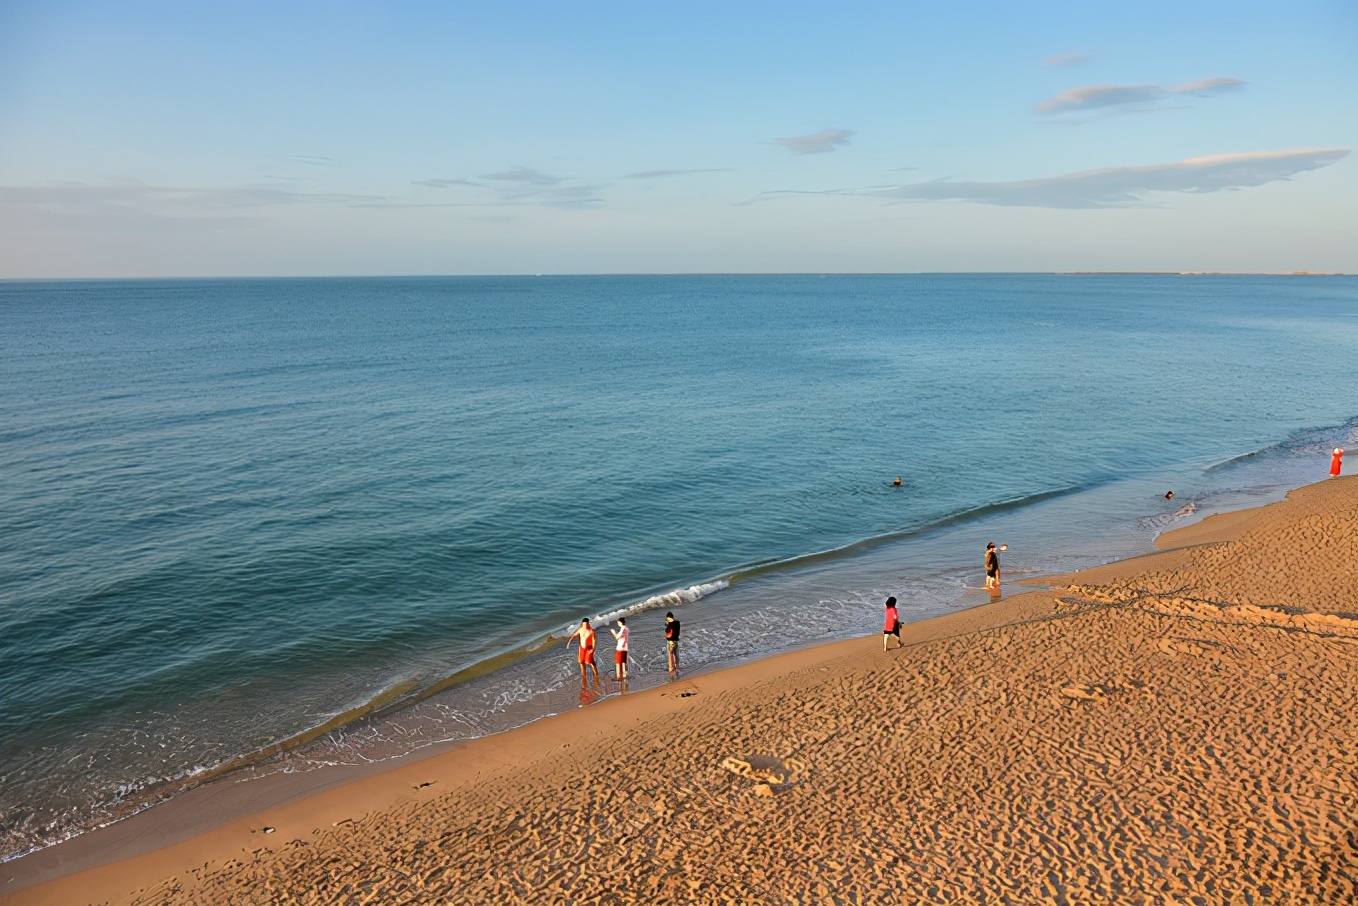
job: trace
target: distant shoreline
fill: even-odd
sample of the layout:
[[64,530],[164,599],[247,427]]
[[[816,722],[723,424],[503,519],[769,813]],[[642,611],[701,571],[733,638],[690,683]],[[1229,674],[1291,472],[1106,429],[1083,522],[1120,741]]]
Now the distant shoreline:
[[1303,276],[1336,277],[1353,275],[1342,272],[1323,272],[1301,271],[1279,272],[1233,272],[1211,271],[1057,271],[1053,274],[1060,276],[1135,276],[1139,275],[1178,276],[1231,276],[1254,277]]

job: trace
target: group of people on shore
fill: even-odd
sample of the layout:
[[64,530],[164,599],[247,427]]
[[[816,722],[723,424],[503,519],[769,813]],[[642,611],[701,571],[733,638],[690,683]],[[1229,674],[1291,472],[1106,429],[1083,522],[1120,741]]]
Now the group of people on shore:
[[[592,671],[595,685],[600,682],[596,659],[596,632],[586,617],[568,639],[566,645],[568,651],[572,644],[578,644],[578,659],[583,687],[587,682],[588,673]],[[618,628],[609,630],[616,642],[615,655],[615,679],[622,684],[629,679],[630,633],[625,617],[619,617],[616,622]],[[680,621],[670,612],[666,612],[665,634],[668,668],[670,674],[677,674],[679,667]]]

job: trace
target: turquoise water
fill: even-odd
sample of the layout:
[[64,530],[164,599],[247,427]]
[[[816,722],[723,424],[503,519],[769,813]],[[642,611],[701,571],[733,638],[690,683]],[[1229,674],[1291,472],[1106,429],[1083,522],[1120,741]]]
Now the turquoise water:
[[1286,488],[1324,478],[1332,445],[1358,446],[1358,280],[1346,278],[982,275],[625,277],[0,283],[0,833],[0,853],[12,855],[131,812],[228,766],[252,773],[399,754],[432,742],[491,732],[585,703],[565,649],[532,650],[585,616],[633,613],[634,689],[665,680],[658,620],[667,608],[684,619],[687,671],[877,629],[882,597],[897,595],[909,620],[984,601],[978,569],[985,540],[1007,542],[1006,576],[1060,571],[1146,550],[1159,530],[1203,513],[1275,499]]

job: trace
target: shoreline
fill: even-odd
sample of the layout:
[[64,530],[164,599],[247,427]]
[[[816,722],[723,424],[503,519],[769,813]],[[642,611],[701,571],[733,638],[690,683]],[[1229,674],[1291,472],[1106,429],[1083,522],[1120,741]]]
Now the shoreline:
[[[1053,625],[1074,631],[1090,616],[1132,613],[1118,609],[1129,579],[1164,574],[1204,577],[1221,588],[1266,586],[1271,580],[1228,556],[1225,563],[1195,561],[1273,526],[1306,501],[1353,515],[1358,478],[1343,478],[1297,488],[1282,502],[1213,516],[1158,537],[1157,551],[1063,577],[1021,580],[1021,593],[902,627],[903,655],[882,655],[875,636],[821,644],[683,678],[673,683],[608,699],[492,736],[438,745],[391,761],[234,782],[225,777],[127,818],[4,864],[0,901],[18,906],[51,903],[99,902],[195,902],[176,898],[178,890],[222,890],[236,881],[256,890],[247,874],[262,872],[286,881],[289,852],[351,846],[350,836],[380,838],[415,820],[424,835],[441,832],[444,819],[430,814],[445,807],[459,814],[464,805],[485,818],[551,809],[533,789],[546,778],[561,780],[564,794],[582,776],[607,786],[609,779],[579,761],[615,763],[618,750],[653,744],[640,761],[652,761],[674,776],[675,763],[704,766],[677,790],[655,792],[655,813],[666,819],[669,800],[684,800],[683,789],[707,786],[709,798],[720,795],[729,776],[717,767],[724,755],[756,766],[750,752],[702,745],[703,738],[721,736],[728,726],[765,728],[745,735],[752,740],[775,730],[742,716],[800,697],[807,701],[797,713],[838,724],[851,703],[840,701],[827,719],[815,705],[823,686],[856,684],[858,695],[892,670],[942,683],[956,694],[938,719],[973,716],[983,691],[1003,687],[1003,702],[1018,698],[1026,690],[1006,688],[1015,677],[957,667],[943,679],[935,674],[950,661],[910,663],[949,647],[1019,655],[1025,633],[1043,632],[1049,644]],[[1238,621],[1222,625],[1269,626],[1267,619],[1288,620],[1291,630],[1358,640],[1355,591],[1325,567],[1355,569],[1344,562],[1308,559],[1271,537],[1279,552],[1265,566],[1274,572],[1305,568],[1311,577],[1305,587],[1329,587],[1339,593],[1325,611],[1257,615],[1247,609],[1266,610],[1250,600],[1224,606],[1222,613],[1239,609]],[[782,778],[769,806],[814,811],[814,803],[796,801],[816,780],[795,779],[791,764],[849,758],[858,748],[853,722],[837,736],[821,740],[815,733],[795,746],[745,745],[764,752],[765,769]],[[1054,694],[1063,709],[1133,697],[1154,673],[1063,686]],[[1178,619],[1204,619],[1179,598],[1159,594],[1144,608],[1153,627]],[[1180,643],[1171,633],[1149,657],[1159,658],[1216,651],[1202,640]],[[637,816],[634,834],[661,848],[667,831]],[[851,786],[851,795],[838,801],[870,809],[880,795]],[[947,748],[937,754],[943,761],[912,763],[912,770],[948,774]],[[531,883],[516,895],[524,901],[551,901],[545,890]],[[958,820],[948,800],[926,798],[941,819]],[[1211,684],[1212,675],[1198,676],[1191,658],[1171,663],[1190,671],[1191,682]],[[1330,759],[1356,780],[1352,751]],[[1014,717],[1015,730],[1030,734],[1043,724]],[[580,894],[566,871],[555,890]],[[601,830],[591,815],[583,839],[598,839]],[[765,879],[770,895],[796,880]],[[762,798],[732,798],[752,813]],[[706,734],[674,734],[697,721]],[[892,719],[911,721],[915,712],[906,709]],[[922,725],[914,730],[923,737],[937,729]],[[1243,578],[1229,572],[1238,566],[1247,570]],[[487,789],[505,795],[486,801]],[[571,862],[559,848],[556,861]],[[1107,779],[1110,761],[1098,772]]]

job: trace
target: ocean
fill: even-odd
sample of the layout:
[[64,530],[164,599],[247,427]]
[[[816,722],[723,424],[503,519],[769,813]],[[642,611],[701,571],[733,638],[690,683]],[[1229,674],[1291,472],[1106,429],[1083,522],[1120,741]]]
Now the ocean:
[[[1020,578],[1065,572],[1150,550],[1157,533],[1207,514],[1278,500],[1288,488],[1326,478],[1332,446],[1358,447],[1358,278],[1120,275],[800,275],[0,282],[0,858],[11,858],[129,814],[204,781],[387,758],[443,741],[486,735],[623,692],[612,681],[583,691],[563,638],[582,619],[627,617],[632,630],[632,691],[668,681],[661,627],[666,610],[684,623],[683,675],[879,629],[884,597],[895,595],[907,622],[982,603],[984,543],[1002,543],[1006,595]],[[601,631],[602,672],[612,674],[610,645]]]

